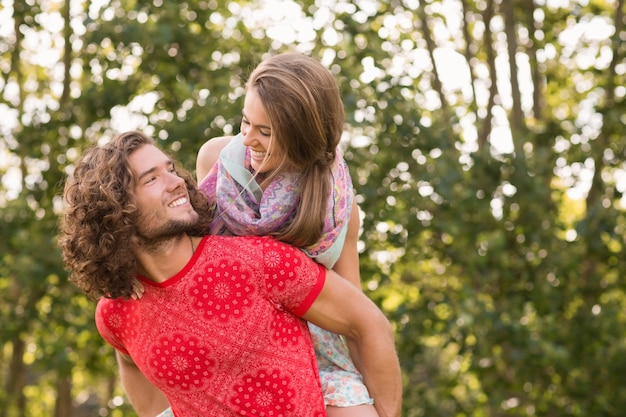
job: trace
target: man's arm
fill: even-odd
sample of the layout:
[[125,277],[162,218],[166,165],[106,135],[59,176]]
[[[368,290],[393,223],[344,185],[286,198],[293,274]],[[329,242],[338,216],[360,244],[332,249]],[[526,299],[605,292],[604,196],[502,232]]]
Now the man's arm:
[[362,375],[369,392],[374,401],[374,405],[380,417],[400,417],[402,398],[402,384],[400,367],[395,348],[394,334],[389,322],[377,306],[356,287],[332,271],[327,271],[326,282],[319,296],[309,309],[303,316],[304,319],[331,332],[343,335],[347,338],[351,347],[350,351],[353,362]]
[[149,381],[138,368],[130,356],[117,352],[117,359],[121,381],[127,396],[131,404],[137,413],[139,417],[154,417],[169,407],[169,403],[164,394]]

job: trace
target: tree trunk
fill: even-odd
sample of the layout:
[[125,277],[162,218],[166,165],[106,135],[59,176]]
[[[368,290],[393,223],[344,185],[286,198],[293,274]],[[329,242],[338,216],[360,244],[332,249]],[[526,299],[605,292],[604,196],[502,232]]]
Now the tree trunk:
[[519,87],[517,66],[516,63],[516,56],[518,47],[517,43],[516,26],[512,1],[502,1],[502,11],[504,15],[508,54],[509,60],[510,78],[512,102],[511,127],[513,138],[514,148],[517,154],[521,156],[521,148],[515,140],[515,133],[519,132],[523,129],[524,125],[523,115],[521,105],[521,95]]
[[478,135],[478,141],[479,149],[483,149],[487,145],[489,136],[491,132],[492,126],[493,109],[495,105],[495,101],[497,94],[497,74],[495,60],[495,53],[493,45],[493,39],[490,26],[494,13],[494,6],[493,1],[488,1],[485,9],[483,13],[483,19],[485,27],[484,38],[484,45],[486,53],[487,66],[489,70],[488,77],[490,82],[486,115],[481,126]]
[[469,30],[469,23],[467,20],[467,0],[461,0],[462,15],[463,15],[462,27],[463,37],[465,41],[465,46],[464,55],[469,69],[471,92],[472,90],[472,106],[474,111],[477,112],[478,108],[478,104],[476,100],[475,81],[475,77],[472,64],[472,60],[474,56],[472,49],[473,42]]
[[73,411],[71,390],[72,392],[72,385],[71,376],[59,376],[57,383],[57,395],[55,407],[55,417],[72,417]]
[[428,19],[423,2],[420,2],[418,9],[418,18],[420,19],[422,31],[433,67],[433,73],[434,75],[432,81],[433,88],[438,95],[441,103],[441,108],[447,115],[447,106],[442,84],[438,71],[434,55],[434,51],[436,46],[428,25]]
[[7,415],[8,409],[15,409],[19,410],[19,415],[25,416],[25,410],[26,400],[23,393],[25,385],[25,366],[23,361],[23,357],[25,352],[25,342],[20,338],[13,341],[13,350],[10,362],[8,378],[6,382],[6,391],[7,401],[6,406],[0,409],[0,417],[6,417]]
[[66,0],[62,8],[62,14],[64,22],[63,36],[64,38],[64,53],[63,60],[64,66],[63,89],[59,102],[61,109],[64,109],[70,96],[71,73],[70,73],[72,57],[72,46],[71,37],[72,33],[70,11],[70,1]]
[[538,40],[535,36],[535,32],[538,28],[534,16],[535,9],[534,0],[526,0],[526,14],[528,17],[527,25],[529,38],[527,48],[527,53],[529,58],[529,62],[533,86],[533,115],[536,120],[542,120],[543,98],[543,90],[544,84],[537,58]]

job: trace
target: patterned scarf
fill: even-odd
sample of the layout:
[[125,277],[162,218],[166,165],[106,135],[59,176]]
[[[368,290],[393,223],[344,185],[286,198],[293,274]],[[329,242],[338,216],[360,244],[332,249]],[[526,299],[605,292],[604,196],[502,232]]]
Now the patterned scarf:
[[[219,159],[199,186],[216,206],[216,215],[211,225],[211,233],[222,235],[265,235],[282,228],[292,220],[298,203],[301,191],[301,176],[296,173],[279,173],[263,191],[255,178],[250,163],[250,151],[243,143],[243,137],[240,133],[221,151]],[[330,268],[336,262],[343,246],[353,200],[353,188],[347,165],[338,151],[332,167],[331,191],[329,196],[327,214],[321,239],[313,245],[302,249],[310,256]]]

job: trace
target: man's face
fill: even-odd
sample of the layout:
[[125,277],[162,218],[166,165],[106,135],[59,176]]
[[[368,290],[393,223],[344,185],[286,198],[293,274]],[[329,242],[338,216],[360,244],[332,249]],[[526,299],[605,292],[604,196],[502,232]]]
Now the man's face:
[[135,193],[138,210],[136,220],[137,229],[139,236],[148,242],[161,240],[184,233],[198,221],[198,215],[190,204],[187,190],[184,180],[177,175],[174,164],[165,154],[153,145],[143,145],[132,153],[129,157],[130,166],[136,178]]

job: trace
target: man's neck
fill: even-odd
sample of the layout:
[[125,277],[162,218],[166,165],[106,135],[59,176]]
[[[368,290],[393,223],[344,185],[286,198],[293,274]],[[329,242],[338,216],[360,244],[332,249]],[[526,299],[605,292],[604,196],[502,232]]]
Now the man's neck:
[[192,240],[188,235],[184,234],[180,236],[172,238],[150,247],[140,247],[135,251],[138,262],[138,272],[147,278],[157,283],[161,283],[172,277],[182,270],[191,258],[194,249],[197,245],[196,239]]

